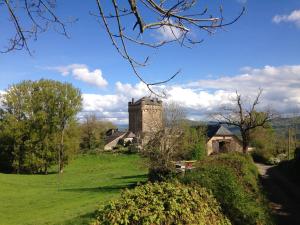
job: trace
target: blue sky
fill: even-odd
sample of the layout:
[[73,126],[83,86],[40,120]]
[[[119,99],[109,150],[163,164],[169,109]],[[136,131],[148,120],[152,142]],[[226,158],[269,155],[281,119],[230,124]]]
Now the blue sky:
[[[186,108],[191,119],[197,119],[201,115],[214,110],[222,102],[227,102],[236,89],[250,97],[259,86],[265,90],[264,103],[276,108],[281,112],[293,112],[300,106],[299,92],[300,74],[300,0],[294,0],[262,0],[229,0],[227,1],[200,1],[212,11],[217,10],[218,5],[222,4],[225,18],[229,20],[239,14],[242,6],[246,6],[246,12],[238,22],[211,35],[204,32],[195,32],[198,38],[203,38],[204,42],[190,49],[181,47],[177,44],[171,44],[156,50],[150,50],[136,46],[129,49],[137,57],[150,56],[150,65],[141,71],[146,80],[151,82],[167,78],[179,69],[183,70],[172,82],[167,85],[168,101],[176,101]],[[146,89],[133,74],[127,62],[118,55],[103,28],[93,16],[89,15],[89,11],[97,12],[95,1],[84,1],[59,0],[57,6],[57,13],[61,18],[66,20],[71,17],[78,18],[77,22],[67,26],[70,39],[51,31],[41,34],[36,41],[30,42],[30,47],[34,52],[32,57],[25,51],[16,51],[5,54],[0,54],[0,90],[5,90],[10,84],[19,82],[26,79],[34,80],[44,78],[70,82],[84,92],[84,110],[89,111],[96,111],[101,117],[106,118],[118,123],[127,123],[127,109],[126,102],[133,97],[137,98],[148,94]],[[0,14],[0,34],[0,48],[7,44],[6,35],[11,29],[5,15]],[[158,33],[154,33],[155,38],[160,38]]]

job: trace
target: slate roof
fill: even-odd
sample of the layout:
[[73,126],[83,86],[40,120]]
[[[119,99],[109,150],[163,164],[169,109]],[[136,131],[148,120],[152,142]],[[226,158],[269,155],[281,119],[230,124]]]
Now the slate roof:
[[210,138],[214,136],[233,136],[234,134],[232,132],[222,125],[218,124],[219,125],[208,125],[207,128],[207,137]]
[[106,136],[105,140],[105,144],[107,144],[118,138],[126,133],[127,132],[115,131],[114,133],[108,136]]
[[134,138],[135,136],[135,134],[133,132],[129,131],[125,134],[124,139],[127,138]]
[[128,138],[134,138],[135,136],[135,135],[133,132],[129,131],[119,131],[116,129],[115,128],[113,133],[112,134],[110,129],[107,133],[107,135],[105,139],[105,144],[108,144],[121,136],[124,135],[123,139]]

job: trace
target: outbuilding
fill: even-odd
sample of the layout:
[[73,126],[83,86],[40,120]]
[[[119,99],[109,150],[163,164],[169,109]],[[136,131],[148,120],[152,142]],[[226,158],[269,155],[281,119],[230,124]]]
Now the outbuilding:
[[208,125],[206,134],[207,136],[207,141],[206,146],[208,155],[224,152],[235,151],[242,152],[242,143],[240,139],[233,133],[227,128],[223,125],[219,124],[217,125]]

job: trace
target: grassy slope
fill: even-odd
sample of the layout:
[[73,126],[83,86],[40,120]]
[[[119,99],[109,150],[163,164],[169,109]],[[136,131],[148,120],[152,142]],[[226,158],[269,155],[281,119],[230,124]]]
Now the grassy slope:
[[64,173],[60,179],[62,184],[58,185],[58,174],[42,175],[26,175],[0,174],[0,225],[21,224],[60,224],[73,223],[81,224],[88,220],[92,213],[98,206],[118,196],[121,189],[127,187],[131,184],[145,179],[146,170],[143,168],[138,155],[107,155],[96,156],[82,156],[75,160],[66,168]]

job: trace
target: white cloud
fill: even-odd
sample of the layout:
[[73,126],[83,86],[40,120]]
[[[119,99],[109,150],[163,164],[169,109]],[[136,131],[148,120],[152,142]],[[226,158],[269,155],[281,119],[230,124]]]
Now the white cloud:
[[[262,107],[266,107],[270,106],[275,110],[282,113],[294,113],[296,108],[300,112],[300,65],[281,66],[277,67],[267,65],[262,68],[254,68],[248,67],[242,68],[242,73],[232,76],[225,76],[215,79],[205,79],[186,84],[166,86],[165,91],[167,98],[162,100],[165,102],[175,102],[184,108],[187,114],[190,119],[203,119],[209,114],[219,109],[221,105],[230,104],[234,96],[236,89],[244,97],[253,97],[257,94],[258,88],[263,88],[263,94],[261,99]],[[146,87],[143,83],[138,83],[134,85],[118,82],[115,85],[115,93],[111,95],[97,95],[83,94],[84,104],[84,110],[97,112],[100,118],[104,118],[119,124],[128,122],[127,105],[131,98],[138,98],[150,95]]]
[[273,22],[278,24],[284,22],[288,22],[295,23],[300,29],[300,8],[299,10],[295,10],[291,12],[291,13],[287,15],[288,14],[282,15],[275,15],[272,20]]
[[[160,27],[155,31],[157,31],[155,36],[158,40],[163,41],[170,41],[174,40],[179,39],[182,37],[183,33],[184,32],[180,29],[175,27],[165,25]],[[171,19],[165,21],[171,24],[175,24],[174,23]]]
[[[259,88],[263,88],[263,94],[261,100],[262,106],[270,106],[277,111],[283,113],[289,113],[300,112],[300,64],[298,65],[272,66],[268,65],[260,68],[243,67],[240,74],[223,76],[219,78],[204,79],[185,84],[165,86],[165,91],[167,98],[162,100],[165,102],[177,102],[180,106],[184,108],[187,114],[190,119],[202,119],[208,114],[218,109],[222,104],[229,104],[234,96],[236,90],[244,97],[252,97],[256,95]],[[133,98],[137,99],[145,96],[149,96],[149,92],[143,83],[132,84],[117,82],[115,85],[115,91],[111,94],[83,94],[83,113],[87,113],[94,112],[99,118],[111,121],[117,124],[124,124],[128,123],[128,102]]]
[[5,91],[0,90],[0,109],[3,105],[3,101],[2,103],[3,99],[2,95],[6,93]]
[[47,69],[58,71],[60,73],[64,76],[72,75],[75,79],[82,81],[91,85],[94,85],[101,88],[107,86],[108,82],[103,78],[102,71],[99,69],[93,70],[95,71],[90,71],[86,65],[82,64],[70,64],[72,65],[53,67],[48,67]]
[[106,120],[119,124],[128,124],[128,102],[133,98],[137,99],[149,94],[146,85],[140,82],[134,85],[126,83],[117,82],[115,85],[115,93],[110,95],[90,94],[83,94],[83,113],[91,113],[91,112],[96,114],[98,118]]
[[295,65],[293,66],[282,66],[278,67],[270,66],[266,66],[262,68],[243,68],[243,73],[233,76],[224,76],[218,79],[202,80],[188,84],[187,87],[194,89],[197,88],[216,90],[226,90],[233,93],[236,89],[245,96],[253,97],[257,92],[259,87],[263,89],[263,101],[264,105],[268,105],[281,112],[287,112],[295,108],[300,108],[300,65]]
[[146,85],[141,82],[138,83],[134,85],[126,83],[127,84],[120,83],[122,82],[117,82],[116,85],[116,89],[117,93],[122,95],[135,97],[136,98],[140,98],[144,96],[148,93],[148,89],[147,89]]

